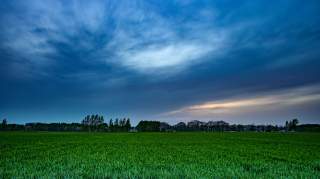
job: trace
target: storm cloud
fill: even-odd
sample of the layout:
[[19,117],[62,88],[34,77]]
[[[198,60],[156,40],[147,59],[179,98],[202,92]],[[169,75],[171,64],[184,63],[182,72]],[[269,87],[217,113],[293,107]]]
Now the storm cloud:
[[316,0],[304,2],[296,0],[264,1],[179,1],[142,1],[138,0],[126,1],[111,1],[53,0],[43,1],[3,0],[0,5],[0,117],[7,117],[10,122],[24,123],[33,121],[52,122],[62,121],[71,122],[79,122],[84,115],[94,113],[104,114],[106,119],[114,117],[131,117],[135,123],[140,120],[159,120],[171,123],[193,119],[206,120],[225,120],[232,123],[281,124],[286,120],[298,117],[302,122],[319,123],[320,105],[320,69],[320,3]]

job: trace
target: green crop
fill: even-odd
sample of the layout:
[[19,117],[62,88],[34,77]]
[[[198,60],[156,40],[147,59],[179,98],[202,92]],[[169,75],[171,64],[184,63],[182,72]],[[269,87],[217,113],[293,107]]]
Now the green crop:
[[0,178],[28,178],[32,177],[55,178],[59,177],[68,178],[106,177],[123,178],[241,178],[320,178],[320,133],[247,133],[243,132],[237,133],[207,133],[203,132],[175,133],[103,133],[23,132],[0,132]]

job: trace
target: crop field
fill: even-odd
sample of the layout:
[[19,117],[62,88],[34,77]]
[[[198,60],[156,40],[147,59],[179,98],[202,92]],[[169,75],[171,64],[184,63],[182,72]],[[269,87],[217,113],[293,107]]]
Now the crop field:
[[175,133],[93,133],[33,132],[1,132],[0,137],[0,178],[20,177],[39,177],[50,178],[57,177],[76,178],[99,177],[142,178],[210,178],[215,177],[257,178],[320,178],[320,133],[247,133],[243,132],[237,133],[207,133],[203,132]]

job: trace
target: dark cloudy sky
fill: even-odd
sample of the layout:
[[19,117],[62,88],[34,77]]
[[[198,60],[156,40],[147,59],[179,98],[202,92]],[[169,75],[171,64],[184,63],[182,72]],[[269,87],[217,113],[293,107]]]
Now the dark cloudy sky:
[[8,118],[9,122],[23,123],[35,121],[46,122],[79,122],[85,114],[97,113],[105,115],[106,119],[118,117],[131,117],[134,124],[140,120],[159,120],[174,123],[193,119],[204,120],[224,120],[231,123],[282,124],[286,120],[297,118],[303,123],[320,123],[320,0],[303,1],[299,0],[236,0],[211,1],[193,0],[107,0],[103,1],[71,0],[0,0],[0,118]]

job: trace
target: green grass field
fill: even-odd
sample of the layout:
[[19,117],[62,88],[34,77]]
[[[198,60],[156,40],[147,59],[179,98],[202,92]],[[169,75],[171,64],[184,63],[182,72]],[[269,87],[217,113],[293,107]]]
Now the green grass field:
[[199,133],[81,133],[25,132],[1,132],[0,137],[0,178],[17,177],[43,177],[47,178],[58,177],[76,178],[81,177],[91,177],[152,178],[210,178],[214,177],[273,178],[320,178],[320,133],[314,133]]

